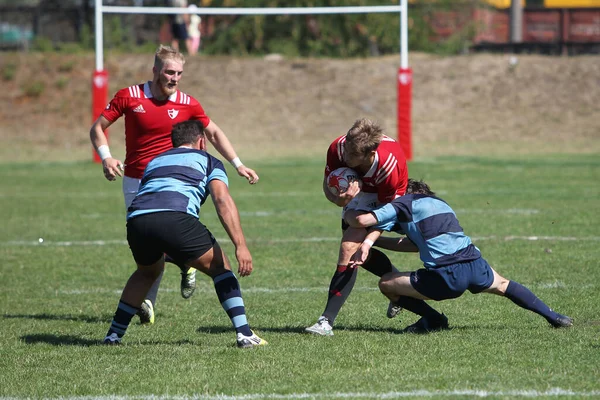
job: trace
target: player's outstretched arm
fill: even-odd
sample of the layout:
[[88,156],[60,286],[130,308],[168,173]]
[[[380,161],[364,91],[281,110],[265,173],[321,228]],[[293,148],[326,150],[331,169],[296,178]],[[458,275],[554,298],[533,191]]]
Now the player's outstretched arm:
[[249,276],[253,269],[252,258],[243,233],[239,213],[237,207],[230,194],[227,186],[224,182],[214,179],[209,184],[210,193],[218,215],[221,222],[236,249],[236,257],[239,265],[238,272],[241,276]]
[[253,169],[249,168],[242,164],[233,147],[233,146],[223,131],[212,119],[206,128],[204,129],[206,137],[216,150],[231,163],[236,168],[238,175],[245,177],[251,185],[258,182],[259,177]]
[[90,130],[90,139],[92,144],[100,157],[102,161],[104,175],[107,180],[112,181],[116,180],[116,176],[123,176],[123,163],[111,155],[108,145],[108,141],[104,132],[112,123],[102,116],[100,116],[93,124]]

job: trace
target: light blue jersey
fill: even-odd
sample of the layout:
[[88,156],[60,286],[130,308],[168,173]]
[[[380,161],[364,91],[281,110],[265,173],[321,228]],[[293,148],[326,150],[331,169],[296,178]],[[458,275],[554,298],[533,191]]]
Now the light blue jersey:
[[444,201],[436,197],[417,194],[408,194],[395,199],[390,203],[372,211],[378,222],[377,228],[388,231],[395,231],[405,234],[419,249],[420,257],[426,268],[433,268],[478,259],[481,255],[477,247],[472,244],[470,237],[465,234],[452,208]]
[[216,158],[204,151],[180,147],[169,150],[159,155],[148,164],[144,172],[138,193],[128,209],[127,220],[144,214],[171,211],[183,212],[199,218],[200,208],[209,194],[208,185],[211,180],[216,179],[221,181],[228,185],[228,179],[222,162]]

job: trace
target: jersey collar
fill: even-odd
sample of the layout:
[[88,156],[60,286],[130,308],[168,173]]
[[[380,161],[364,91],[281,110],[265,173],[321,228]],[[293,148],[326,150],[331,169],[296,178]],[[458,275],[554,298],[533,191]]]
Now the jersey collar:
[[[144,94],[146,98],[154,98],[150,89],[150,85],[151,81],[147,81],[144,85],[143,90],[144,90]],[[177,98],[178,92],[179,91],[175,91],[172,95],[169,96],[168,100],[172,102],[175,102]]]

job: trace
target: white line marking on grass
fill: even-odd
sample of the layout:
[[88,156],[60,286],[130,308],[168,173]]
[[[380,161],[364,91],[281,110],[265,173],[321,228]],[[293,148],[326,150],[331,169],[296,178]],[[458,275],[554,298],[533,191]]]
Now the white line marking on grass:
[[[181,396],[159,395],[144,395],[124,396],[120,395],[98,396],[87,396],[47,397],[44,399],[77,400],[181,400],[185,399],[204,400],[243,400],[266,399],[308,399],[341,398],[389,399],[398,398],[429,397],[463,397],[467,396],[480,398],[489,397],[518,397],[533,398],[562,396],[567,397],[594,397],[600,395],[600,391],[580,391],[558,388],[553,388],[545,391],[531,390],[506,390],[496,391],[469,389],[465,390],[419,390],[378,393],[374,392],[343,392],[321,393],[292,393],[288,394],[260,393],[237,395],[218,394],[214,395],[189,395]],[[0,397],[0,400],[21,400],[21,397]]]
[[[296,292],[297,293],[320,293],[327,290],[327,285],[314,287],[291,287],[279,288],[257,287],[243,287],[243,293],[259,293],[272,294]],[[565,289],[574,289],[578,290],[589,289],[594,289],[597,285],[593,284],[575,285],[568,285],[562,282],[551,282],[547,283],[523,283],[527,287],[538,290]],[[117,289],[96,288],[92,289],[80,289],[56,290],[56,294],[71,295],[108,294],[106,293],[118,294],[122,294],[122,289]],[[196,289],[196,293],[204,293],[209,294],[214,293],[214,287],[207,285],[199,284]],[[378,291],[378,287],[355,287],[352,291],[367,292],[371,292]],[[160,288],[158,292],[165,293],[180,293],[180,288]]]
[[[81,246],[95,246],[124,245],[128,244],[126,240],[101,240],[79,241],[50,241],[46,240],[42,243],[37,240],[17,240],[1,241],[0,246],[21,246],[58,247]],[[491,236],[473,237],[471,238],[474,242],[479,241],[494,240],[507,241],[600,241],[600,236],[579,237],[561,236]],[[284,239],[274,238],[266,238],[246,239],[251,243],[301,243],[324,242],[339,242],[341,237],[319,237],[297,238]],[[223,245],[228,245],[230,241],[226,238],[216,238]]]

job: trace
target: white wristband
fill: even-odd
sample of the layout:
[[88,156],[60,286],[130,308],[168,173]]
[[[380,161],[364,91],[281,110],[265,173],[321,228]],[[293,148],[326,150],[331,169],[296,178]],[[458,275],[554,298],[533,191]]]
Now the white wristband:
[[371,247],[374,245],[374,241],[373,241],[370,239],[366,238],[365,240],[364,238],[363,244],[367,244],[370,248]]
[[98,147],[97,152],[102,161],[103,161],[107,158],[112,158],[109,147],[108,145],[102,145]]
[[240,161],[239,157],[235,157],[232,161],[231,159],[231,163],[236,169],[243,165],[244,164]]

